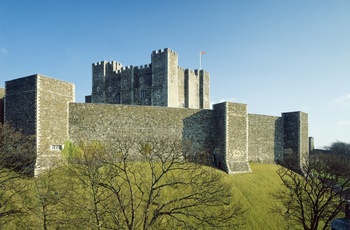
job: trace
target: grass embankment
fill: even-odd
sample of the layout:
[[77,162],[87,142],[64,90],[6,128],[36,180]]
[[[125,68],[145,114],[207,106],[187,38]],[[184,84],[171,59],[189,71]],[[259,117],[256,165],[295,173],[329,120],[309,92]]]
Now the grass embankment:
[[228,179],[232,180],[234,192],[234,199],[241,202],[248,211],[246,215],[246,223],[242,229],[283,229],[287,229],[288,223],[279,215],[272,213],[270,209],[281,204],[270,195],[281,189],[281,181],[276,172],[279,166],[272,164],[255,164],[257,163],[251,165],[252,173],[232,175],[228,175]]
[[[281,181],[276,172],[279,166],[272,164],[251,164],[252,173],[232,175],[225,175],[224,179],[233,184],[233,202],[240,202],[247,211],[245,217],[245,225],[240,228],[241,229],[253,230],[276,229],[287,229],[287,222],[282,217],[271,212],[272,207],[281,204],[270,195],[281,189]],[[20,217],[18,220],[9,225],[9,228],[3,228],[6,229],[32,229],[39,229],[42,224],[39,216],[34,215],[34,213],[28,213],[29,215]],[[51,178],[53,185],[57,191],[56,186],[66,185],[63,174],[58,170],[64,170],[65,168],[53,170],[51,175],[56,178]],[[39,187],[35,188],[34,180],[39,178],[33,178],[28,181],[23,181],[23,183],[29,183],[34,187],[28,192],[27,196],[33,199],[38,197],[37,191]],[[19,223],[24,224],[25,228],[17,228]],[[41,191],[46,195],[51,191]],[[40,215],[40,205],[36,209]],[[58,218],[58,214],[54,214],[54,218]],[[51,207],[59,208],[56,204]],[[39,228],[31,228],[31,226],[35,226]],[[75,213],[79,216],[79,212]],[[41,190],[46,188],[40,188]]]

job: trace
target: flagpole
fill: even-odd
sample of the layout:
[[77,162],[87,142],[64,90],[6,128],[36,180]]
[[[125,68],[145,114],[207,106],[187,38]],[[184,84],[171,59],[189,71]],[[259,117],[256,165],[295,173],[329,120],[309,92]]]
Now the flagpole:
[[202,55],[203,55],[207,52],[203,51],[200,51],[199,54],[200,63],[199,64],[199,70],[201,70],[202,69],[201,64],[201,59]]

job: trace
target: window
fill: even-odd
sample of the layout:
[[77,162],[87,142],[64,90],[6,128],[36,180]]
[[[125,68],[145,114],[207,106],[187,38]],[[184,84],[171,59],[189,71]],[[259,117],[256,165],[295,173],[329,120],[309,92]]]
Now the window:
[[147,91],[145,90],[141,90],[140,93],[140,97],[141,99],[145,99],[146,97]]
[[51,145],[51,150],[62,150],[62,145]]
[[115,103],[117,104],[121,104],[121,94],[120,93],[116,93],[115,96]]

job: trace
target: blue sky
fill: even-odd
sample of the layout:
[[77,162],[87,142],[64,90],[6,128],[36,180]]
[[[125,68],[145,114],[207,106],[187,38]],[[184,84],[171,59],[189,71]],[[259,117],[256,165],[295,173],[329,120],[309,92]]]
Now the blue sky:
[[38,0],[25,1],[11,0],[0,0],[0,87],[4,87],[5,81],[37,73],[75,83],[76,89],[76,102],[84,102],[84,96],[91,93],[91,64],[103,60],[120,62],[124,65],[141,65],[150,63],[151,51],[168,47],[179,54],[179,65],[184,68],[199,69],[199,53],[202,49],[206,54],[202,56],[202,68],[211,73],[211,102],[216,103],[224,100],[248,104],[249,113],[279,116],[282,112],[303,111],[309,114],[309,135],[314,137],[316,147],[326,146],[337,140],[350,142],[350,0],[319,0],[315,1],[247,0],[208,1],[202,0],[170,0],[126,1],[113,0],[90,1],[74,0],[60,1]]

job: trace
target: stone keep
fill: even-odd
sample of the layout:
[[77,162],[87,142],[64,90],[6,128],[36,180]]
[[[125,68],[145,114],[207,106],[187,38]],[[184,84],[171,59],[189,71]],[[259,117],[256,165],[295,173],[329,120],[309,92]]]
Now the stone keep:
[[249,162],[271,163],[282,162],[286,153],[291,154],[297,159],[299,171],[308,155],[308,117],[306,113],[300,112],[283,113],[279,116],[272,116],[253,114],[248,114],[247,105],[238,103],[224,102],[213,105],[213,109],[209,109],[209,75],[206,71],[183,69],[177,66],[178,58],[177,54],[169,49],[152,52],[152,63],[141,67],[123,67],[119,62],[101,62],[93,65],[91,103],[74,103],[74,85],[38,74],[5,82],[6,87],[4,100],[5,122],[11,122],[17,128],[36,137],[36,166],[34,170],[35,175],[48,168],[59,157],[64,142],[69,139],[73,141],[83,140],[87,141],[98,140],[104,142],[109,142],[121,137],[125,138],[160,139],[165,137],[177,139],[191,144],[192,154],[210,153],[214,158],[214,166],[230,174],[246,172],[251,172]]
[[170,49],[153,51],[151,57],[151,63],[141,66],[131,66],[123,67],[121,63],[114,61],[110,62],[104,61],[92,64],[92,74],[93,72],[91,103],[97,103],[119,104],[134,105],[142,105],[161,106],[181,108],[210,109],[209,73],[203,70],[196,70],[184,69],[178,66],[178,54]]

